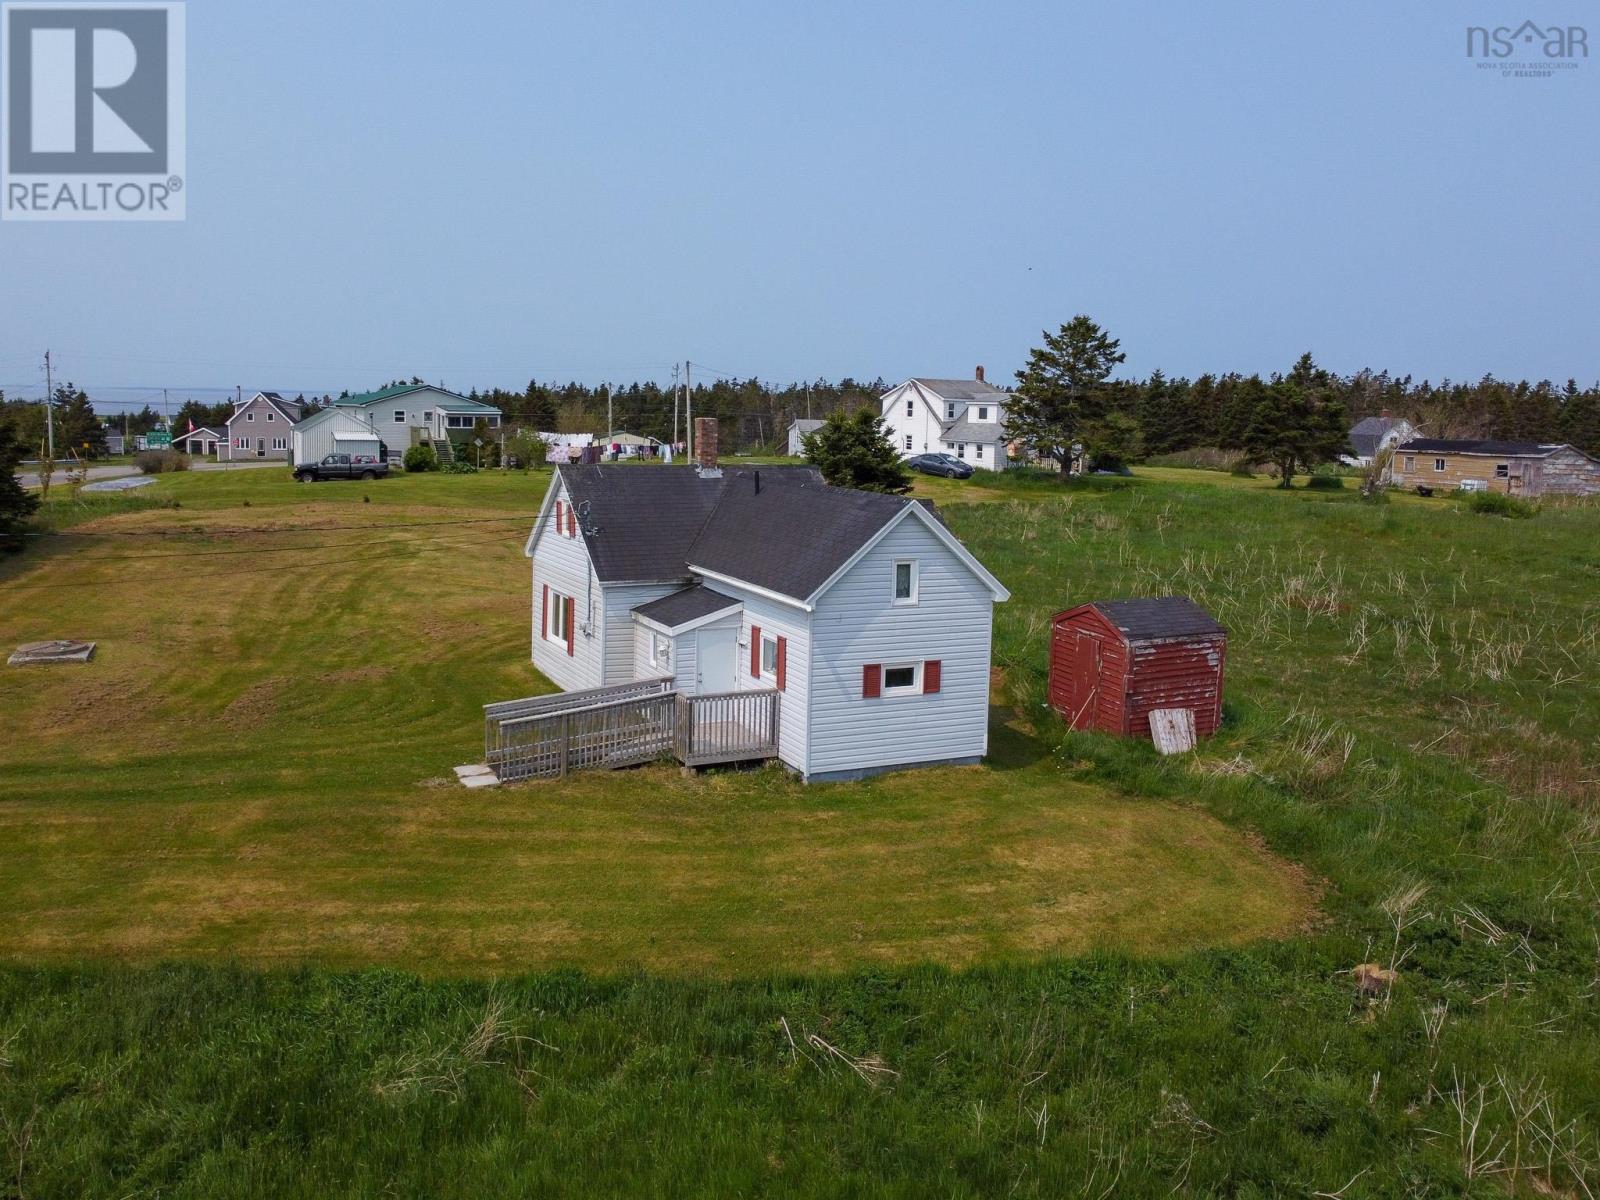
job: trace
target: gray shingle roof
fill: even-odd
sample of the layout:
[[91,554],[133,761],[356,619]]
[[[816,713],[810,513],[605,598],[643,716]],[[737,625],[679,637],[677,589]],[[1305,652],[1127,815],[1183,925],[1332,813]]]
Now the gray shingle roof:
[[[560,465],[558,470],[569,496],[580,512],[580,527],[598,578],[603,583],[688,581],[688,550],[715,508],[725,488],[756,473],[756,467],[725,468],[721,479],[704,479],[690,466]],[[759,468],[764,487],[775,487],[802,476],[820,485],[820,476],[812,467],[767,467]]]
[[768,486],[763,470],[760,493],[747,478],[728,488],[688,552],[691,565],[798,599],[808,598],[893,518],[914,501],[907,498],[832,487],[818,481],[791,486]]
[[1562,443],[1548,443],[1544,444],[1495,440],[1475,440],[1418,438],[1406,442],[1396,449],[1408,453],[1468,453],[1514,457],[1544,457],[1564,447]]
[[996,399],[1008,395],[1004,390],[988,383],[969,379],[942,379],[913,377],[913,381],[947,400],[969,401],[974,400]]
[[1004,427],[999,422],[977,422],[961,419],[944,425],[941,429],[941,439],[947,442],[964,443],[982,442],[986,444],[1005,440]]
[[1399,418],[1367,417],[1355,424],[1349,432],[1349,443],[1358,456],[1369,458],[1376,455],[1384,437],[1403,422]]
[[709,588],[695,585],[635,608],[633,612],[670,629],[675,629],[684,624],[737,607],[741,602]]
[[1092,606],[1121,630],[1130,642],[1170,638],[1224,634],[1225,630],[1210,614],[1186,596],[1091,602]]

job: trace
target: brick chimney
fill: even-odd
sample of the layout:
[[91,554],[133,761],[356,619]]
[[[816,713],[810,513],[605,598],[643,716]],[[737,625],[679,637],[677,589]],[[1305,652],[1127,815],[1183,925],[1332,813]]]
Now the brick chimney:
[[695,446],[697,469],[702,477],[716,477],[720,475],[719,454],[718,421],[714,418],[695,418]]
[[1392,415],[1389,409],[1386,408],[1381,410],[1379,416],[1383,419],[1389,419]]
[[981,365],[977,365],[975,376],[977,382],[981,383],[985,382],[985,368]]

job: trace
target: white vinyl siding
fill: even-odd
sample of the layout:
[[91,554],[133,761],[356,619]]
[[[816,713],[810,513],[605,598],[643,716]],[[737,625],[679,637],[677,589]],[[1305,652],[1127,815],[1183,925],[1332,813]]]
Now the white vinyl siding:
[[[818,600],[812,619],[816,668],[810,682],[810,754],[809,775],[982,756],[987,750],[990,653],[993,598],[982,582],[914,515],[906,519]],[[863,667],[871,663],[887,668],[917,664],[917,687],[897,694],[886,687],[877,699],[863,699]],[[918,562],[918,604],[894,606],[889,585],[895,561],[911,559]],[[941,662],[939,693],[922,694],[920,665],[932,659]]]
[[[296,466],[319,462],[327,455],[333,453],[370,454],[379,454],[380,433],[373,430],[358,410],[347,411],[332,409],[316,414],[295,427],[290,434],[291,460]],[[364,441],[350,440],[350,435],[364,435]],[[392,450],[396,448],[392,439],[384,442]]]
[[[604,590],[603,654],[605,666],[603,684],[608,685],[625,683],[638,678],[636,659],[636,630],[638,626],[632,615],[632,609],[680,590],[682,582],[633,586],[607,585]],[[643,678],[653,678],[661,673],[653,670]],[[576,544],[584,545],[580,536]]]
[[807,719],[809,680],[809,615],[802,609],[763,597],[744,588],[719,580],[712,584],[716,590],[742,602],[744,607],[738,635],[735,677],[737,690],[757,690],[774,686],[773,680],[751,677],[751,632],[753,625],[768,634],[785,638],[785,689],[780,698],[780,759],[793,770],[805,773],[808,736]]
[[[599,616],[603,595],[592,571],[584,541],[555,535],[553,503],[536,536],[531,560],[532,590],[531,619],[532,660],[536,668],[565,692],[602,686],[602,649]],[[542,638],[543,623],[542,606],[545,586],[574,598],[575,622],[572,657],[567,655],[565,646]],[[565,502],[565,493],[558,478],[553,484],[558,498]]]

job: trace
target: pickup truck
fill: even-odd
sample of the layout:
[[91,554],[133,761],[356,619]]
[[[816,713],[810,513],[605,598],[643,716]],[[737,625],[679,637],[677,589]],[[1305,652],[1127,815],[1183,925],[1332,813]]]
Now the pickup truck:
[[335,479],[353,479],[372,480],[389,475],[389,465],[370,455],[329,454],[318,463],[302,464],[294,468],[294,477],[298,482],[307,483]]

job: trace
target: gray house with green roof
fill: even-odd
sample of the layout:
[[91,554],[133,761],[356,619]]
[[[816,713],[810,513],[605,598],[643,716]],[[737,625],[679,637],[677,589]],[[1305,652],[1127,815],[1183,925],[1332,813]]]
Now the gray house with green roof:
[[392,462],[398,462],[411,445],[426,441],[447,453],[449,440],[465,441],[478,421],[483,421],[492,431],[500,428],[503,416],[497,408],[432,385],[408,384],[388,387],[377,391],[339,398],[331,403],[333,408],[358,417],[381,438]]

